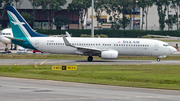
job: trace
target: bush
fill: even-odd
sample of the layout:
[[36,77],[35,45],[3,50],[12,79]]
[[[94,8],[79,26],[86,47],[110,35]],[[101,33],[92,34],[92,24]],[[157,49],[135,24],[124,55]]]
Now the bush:
[[[180,31],[153,31],[137,30],[124,30],[126,31],[122,30],[95,30],[94,32],[96,37],[96,35],[102,35],[100,34],[107,35],[109,37],[118,37],[116,38],[124,37],[135,38],[143,36],[148,34],[155,35],[159,35],[168,36],[166,35],[180,37]],[[61,30],[43,30],[37,29],[37,32],[47,35],[58,35],[65,34],[65,31],[70,32],[68,33],[72,34],[72,37],[81,37],[81,34],[85,34],[89,36],[87,36],[88,38],[91,34],[91,30],[83,30],[77,29]]]
[[[109,36],[101,34],[99,35],[97,34],[93,37],[98,37],[107,38]],[[83,34],[81,34],[81,37],[91,37],[91,35]]]
[[83,34],[81,34],[81,37],[91,37],[91,35]]
[[107,35],[101,34],[100,35],[96,34],[95,37],[100,37],[105,38],[109,37]]

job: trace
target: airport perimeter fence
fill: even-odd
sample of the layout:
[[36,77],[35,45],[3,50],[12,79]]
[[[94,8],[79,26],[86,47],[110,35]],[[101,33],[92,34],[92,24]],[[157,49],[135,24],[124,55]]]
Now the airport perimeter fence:
[[[155,35],[171,36],[173,36],[180,37],[180,31],[153,31],[137,30],[124,30],[126,31],[122,30],[95,30],[94,32],[96,36],[97,34],[100,35],[100,34],[107,35],[109,37],[118,38],[122,37],[135,38],[145,36],[148,34]],[[65,36],[65,31],[69,32],[69,34],[72,34],[72,37],[81,37],[81,34],[91,35],[91,30],[83,30],[77,29],[61,30],[47,30],[37,29],[36,31],[43,34],[48,35],[60,35],[64,34]]]

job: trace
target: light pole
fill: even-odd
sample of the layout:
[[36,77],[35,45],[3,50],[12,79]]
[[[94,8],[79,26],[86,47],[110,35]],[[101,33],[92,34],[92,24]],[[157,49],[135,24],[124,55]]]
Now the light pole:
[[94,0],[92,0],[92,12],[91,25],[91,37],[94,38],[94,21],[93,23],[94,19],[94,12],[93,14],[94,10],[93,12],[94,8]]

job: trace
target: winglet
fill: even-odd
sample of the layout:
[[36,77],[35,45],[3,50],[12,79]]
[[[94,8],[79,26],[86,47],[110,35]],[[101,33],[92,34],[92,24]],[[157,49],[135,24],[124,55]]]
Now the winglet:
[[67,37],[71,37],[71,36],[66,30],[65,32]]
[[73,47],[69,42],[63,35],[62,37],[66,46],[70,46]]

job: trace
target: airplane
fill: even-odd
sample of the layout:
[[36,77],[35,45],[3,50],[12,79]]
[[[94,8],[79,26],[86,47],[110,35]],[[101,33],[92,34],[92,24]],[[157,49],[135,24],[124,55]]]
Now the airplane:
[[117,59],[119,55],[138,56],[157,56],[157,61],[159,62],[161,57],[162,58],[167,56],[165,55],[169,55],[177,51],[174,47],[168,45],[168,43],[162,41],[150,39],[132,38],[90,38],[70,37],[64,37],[66,36],[58,37],[51,37],[35,32],[13,6],[7,6],[7,12],[12,30],[14,35],[14,38],[10,38],[13,44],[14,43],[23,47],[44,52],[51,53],[60,54],[64,54],[83,55],[88,56],[87,60],[89,61],[93,61],[93,56],[98,56],[102,58],[100,59]]
[[3,29],[0,34],[0,41],[6,45],[6,48],[8,44],[12,44],[11,40],[5,37],[13,37],[12,31],[11,28],[5,28],[7,29]]
[[[12,44],[11,39],[7,38],[8,37],[13,38],[13,36],[12,29],[10,28],[7,28],[3,29],[0,33],[0,42],[1,42],[6,45],[6,49],[7,47],[8,44]],[[65,32],[67,37],[71,37],[71,36],[66,30]],[[11,48],[12,50],[12,45]],[[61,35],[61,37],[62,37],[62,36]]]

